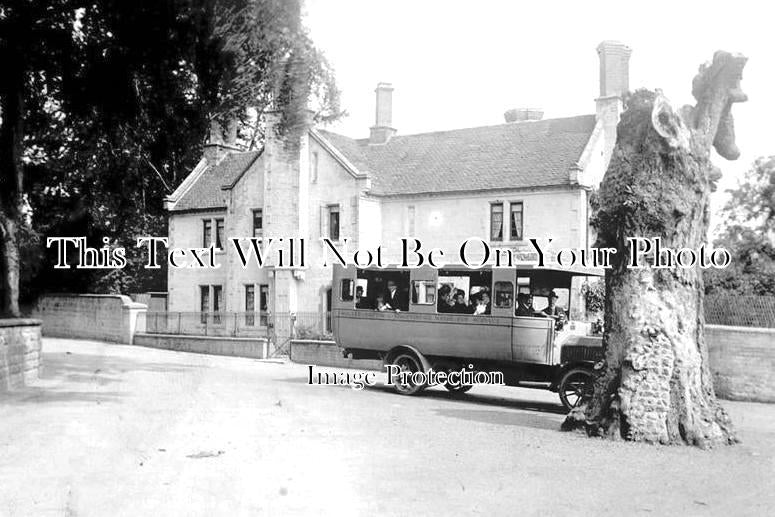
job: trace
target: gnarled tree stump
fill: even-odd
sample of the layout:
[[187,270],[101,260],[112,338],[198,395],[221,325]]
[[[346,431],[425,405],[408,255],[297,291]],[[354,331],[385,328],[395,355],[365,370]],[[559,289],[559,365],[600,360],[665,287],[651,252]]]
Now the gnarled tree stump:
[[740,153],[735,146],[731,104],[747,100],[739,85],[746,57],[718,51],[711,62],[702,66],[692,85],[697,104],[675,113],[660,92],[638,91],[630,96],[620,122],[615,150],[600,189],[600,208],[597,218],[599,245],[618,249],[610,269],[606,271],[605,331],[604,335],[605,359],[591,402],[569,414],[562,427],[567,430],[581,428],[594,435],[644,442],[693,444],[703,447],[737,441],[729,417],[716,400],[709,368],[704,332],[702,269],[698,268],[628,268],[630,237],[662,238],[663,247],[699,249],[707,237],[709,219],[708,202],[718,173],[709,160],[712,146],[726,159],[736,159]]

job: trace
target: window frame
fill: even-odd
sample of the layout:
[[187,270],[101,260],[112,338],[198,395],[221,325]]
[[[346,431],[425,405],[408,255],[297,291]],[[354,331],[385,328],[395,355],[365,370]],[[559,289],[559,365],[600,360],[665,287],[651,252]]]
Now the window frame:
[[[491,307],[498,309],[512,309],[514,306],[514,283],[509,280],[494,280],[492,283]],[[502,305],[498,304],[498,293],[504,291],[498,288],[499,284],[509,284],[508,294],[509,292],[509,305]]]
[[199,285],[200,311],[200,322],[206,325],[207,321],[207,316],[210,311],[210,285]]
[[319,174],[319,154],[316,150],[311,153],[310,166],[310,183],[315,184],[318,182]]
[[267,327],[269,323],[269,284],[259,284],[258,295],[258,303],[259,321],[259,325],[262,326]]
[[215,218],[214,221],[215,234],[214,235],[214,245],[216,250],[223,251],[223,233],[225,233],[225,218]]
[[212,219],[208,218],[202,220],[202,248],[207,248],[211,247],[213,235],[212,230]]
[[[355,298],[355,286],[356,282],[351,278],[342,278],[340,282],[339,291],[339,298],[341,302],[354,302]],[[348,298],[345,298],[345,282],[349,283],[349,291]]]
[[[416,279],[411,281],[410,300],[410,305],[427,306],[436,306],[438,299],[438,289],[436,280],[426,279]],[[426,301],[424,302],[415,301],[414,293],[420,293],[416,289],[416,284],[425,284],[426,297]],[[432,287],[433,292],[432,296],[434,301],[428,301],[428,287]]]
[[255,314],[256,310],[255,304],[256,300],[255,293],[255,284],[244,284],[245,292],[244,302],[245,308],[245,326],[255,326]]
[[[525,207],[523,201],[509,201],[509,241],[520,242],[524,240],[524,221]],[[520,212],[520,219],[519,236],[517,237],[514,236],[514,226],[512,217],[514,213],[514,207],[520,206],[519,214]]]
[[211,295],[213,303],[213,324],[221,324],[221,313],[224,312],[222,306],[224,301],[223,294],[224,294],[223,285],[215,284],[216,285],[211,285],[212,291]]
[[[489,242],[504,242],[505,226],[505,203],[502,201],[490,201],[489,226]],[[493,233],[494,225],[493,227],[495,211],[496,207],[500,209],[500,236],[495,236]]]
[[[331,241],[338,242],[341,238],[341,211],[340,207],[337,203],[336,205],[329,205],[328,210],[328,237]],[[334,235],[334,226],[333,222],[334,214],[336,214],[336,235]]]
[[[252,209],[252,230],[254,238],[258,238],[263,237],[263,208]],[[258,214],[259,226],[256,225],[257,216]]]

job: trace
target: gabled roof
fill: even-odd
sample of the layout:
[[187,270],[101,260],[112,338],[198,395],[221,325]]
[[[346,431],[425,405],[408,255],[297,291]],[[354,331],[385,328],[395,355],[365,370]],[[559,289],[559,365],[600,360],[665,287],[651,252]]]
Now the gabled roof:
[[[227,208],[226,190],[231,189],[242,176],[260,156],[262,151],[249,151],[247,152],[231,152],[214,165],[203,165],[206,167],[186,190],[182,192],[175,192],[170,198],[174,199],[177,193],[180,197],[170,211],[205,210]],[[183,183],[181,187],[187,186]]]
[[362,173],[367,173],[372,180],[371,193],[375,195],[398,195],[538,187],[567,185],[571,183],[569,171],[577,165],[595,127],[595,115],[515,123],[393,137],[385,145],[369,145],[369,139],[353,139],[328,131],[318,130],[319,134],[334,146]]

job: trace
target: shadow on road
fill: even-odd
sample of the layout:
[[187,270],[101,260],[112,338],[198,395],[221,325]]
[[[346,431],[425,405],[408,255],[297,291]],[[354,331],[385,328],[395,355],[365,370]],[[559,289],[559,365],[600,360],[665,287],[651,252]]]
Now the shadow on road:
[[[124,357],[116,357],[103,354],[92,354],[61,352],[43,352],[39,378],[46,386],[29,385],[0,395],[0,403],[20,405],[31,403],[91,402],[108,403],[120,400],[126,394],[119,391],[104,391],[100,388],[107,385],[124,382],[123,376],[128,373],[137,371],[165,373],[175,373],[184,371],[195,366],[189,365],[144,362]],[[73,390],[73,384],[84,384],[84,391]]]
[[124,357],[116,357],[100,354],[64,353],[43,353],[40,378],[46,380],[55,379],[61,379],[69,381],[103,385],[115,382],[121,382],[120,376],[128,372],[137,371],[164,373],[175,373],[184,371],[194,366],[164,363],[154,363],[135,360]]
[[558,420],[538,414],[523,412],[471,409],[438,409],[434,412],[441,416],[470,421],[492,424],[511,426],[530,427],[538,429],[557,431],[559,428]]
[[61,390],[54,388],[46,388],[35,386],[28,386],[11,392],[3,393],[0,397],[0,403],[4,404],[15,405],[50,403],[86,402],[99,404],[117,402],[124,394],[119,392],[111,391],[83,391]]
[[[399,397],[404,400],[417,399],[436,399],[455,402],[467,405],[482,405],[544,413],[563,415],[567,414],[567,410],[558,402],[554,403],[524,399],[509,398],[471,393],[461,394],[451,393],[445,390],[431,389],[424,391],[420,394],[409,397],[397,394],[391,386],[380,384],[364,388],[364,390],[373,393],[379,393],[394,397]],[[272,379],[276,382],[285,382],[299,384],[309,384],[308,377],[291,377],[287,378]],[[326,389],[340,389],[353,390],[348,384],[326,386]]]

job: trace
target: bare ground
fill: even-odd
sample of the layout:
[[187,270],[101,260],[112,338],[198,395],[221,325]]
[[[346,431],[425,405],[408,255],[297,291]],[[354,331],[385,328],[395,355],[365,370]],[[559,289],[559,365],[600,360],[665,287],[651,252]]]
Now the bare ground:
[[436,388],[419,397],[400,397],[381,386],[357,392],[347,387],[308,386],[304,365],[188,354],[84,341],[47,339],[44,343],[44,371],[35,386],[0,397],[0,515],[406,515],[469,514],[500,515],[767,515],[775,509],[775,405],[726,402],[744,443],[711,451],[604,441],[557,431],[564,416],[555,394],[527,389],[478,387],[465,397],[455,398]]

